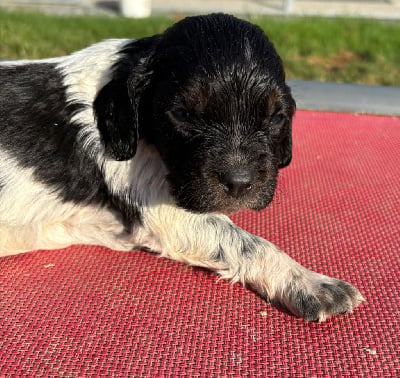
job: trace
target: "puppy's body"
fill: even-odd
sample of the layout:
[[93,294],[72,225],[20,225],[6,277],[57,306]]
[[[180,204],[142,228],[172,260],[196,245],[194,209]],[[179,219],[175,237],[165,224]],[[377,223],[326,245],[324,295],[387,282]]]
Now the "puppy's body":
[[291,121],[294,111],[294,102],[286,85],[281,62],[272,45],[259,28],[229,16],[213,15],[185,19],[161,35],[139,40],[112,40],[99,43],[69,56],[41,61],[5,62],[0,67],[0,256],[42,248],[56,248],[78,243],[97,244],[120,250],[144,247],[176,260],[211,268],[226,278],[248,284],[263,296],[284,305],[295,314],[310,320],[322,320],[333,314],[350,311],[363,299],[358,291],[348,284],[309,271],[292,260],[272,244],[237,227],[226,217],[215,212],[227,213],[245,208],[263,209],[273,198],[278,170],[289,164],[291,157]]
[[[94,117],[93,101],[100,87],[111,80],[113,62],[119,58],[118,53],[124,45],[133,41],[112,40],[100,43],[69,56],[41,61],[3,62],[0,66],[0,129],[1,133],[0,148],[0,223],[0,255],[40,248],[52,248],[66,245],[83,240],[98,242],[97,238],[109,237],[99,229],[100,235],[94,236],[82,226],[81,235],[71,236],[77,232],[74,222],[85,224],[89,217],[94,222],[100,221],[98,213],[104,213],[101,205],[106,203],[114,192],[122,192],[129,181],[129,162],[116,162],[106,158],[101,146],[101,139]],[[53,225],[57,228],[65,224],[65,231],[56,232],[47,228]]]

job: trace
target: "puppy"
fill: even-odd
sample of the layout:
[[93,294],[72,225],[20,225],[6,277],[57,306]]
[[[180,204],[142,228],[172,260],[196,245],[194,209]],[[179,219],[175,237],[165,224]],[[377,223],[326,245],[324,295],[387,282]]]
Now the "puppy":
[[65,57],[36,61],[2,62],[0,70],[0,255],[7,255],[31,250],[59,248],[78,243],[102,245],[117,250],[147,249],[176,260],[214,270],[223,277],[250,287],[266,299],[284,306],[294,314],[307,320],[321,321],[332,315],[349,312],[363,300],[361,294],[350,284],[312,272],[298,264],[272,244],[237,227],[224,215],[244,209],[261,210],[273,199],[279,169],[288,165],[291,159],[291,126],[295,103],[286,84],[282,63],[273,46],[259,27],[228,15],[214,14],[207,16],[189,17],[179,22],[162,34],[138,40],[107,40]]

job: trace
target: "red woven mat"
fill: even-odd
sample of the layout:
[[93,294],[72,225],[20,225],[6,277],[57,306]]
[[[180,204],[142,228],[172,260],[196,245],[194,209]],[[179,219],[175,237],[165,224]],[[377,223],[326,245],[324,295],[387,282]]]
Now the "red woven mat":
[[143,252],[121,253],[98,247],[79,246],[57,251],[41,251],[0,259],[0,376],[213,376],[316,377],[339,376],[400,376],[400,269],[399,264],[400,236],[400,118],[299,111],[295,119],[293,164],[282,172],[277,199],[268,209],[260,213],[244,212],[234,217],[235,222],[248,230],[275,242],[308,268],[352,282],[361,290],[368,301],[351,314],[333,318],[324,323],[306,323],[267,305],[256,295],[237,284],[233,285],[202,269],[193,268]]

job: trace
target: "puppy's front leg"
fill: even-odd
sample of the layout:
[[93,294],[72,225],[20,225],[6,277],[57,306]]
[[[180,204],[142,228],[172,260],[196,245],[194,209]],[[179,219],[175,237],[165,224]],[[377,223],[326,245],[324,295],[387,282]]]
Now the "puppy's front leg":
[[310,321],[322,321],[332,315],[349,312],[363,300],[359,291],[349,284],[308,270],[293,260],[270,242],[248,233],[231,222],[228,217],[213,214],[203,215],[194,214],[170,205],[158,205],[150,208],[144,216],[144,226],[136,235],[138,241],[152,250],[161,251],[163,256],[194,265],[206,267],[216,271],[223,277],[250,287],[266,299],[284,306],[294,314]]

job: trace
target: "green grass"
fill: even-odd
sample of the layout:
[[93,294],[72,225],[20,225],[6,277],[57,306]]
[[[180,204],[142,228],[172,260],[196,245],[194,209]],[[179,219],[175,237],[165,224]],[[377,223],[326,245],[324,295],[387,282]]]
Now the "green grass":
[[[328,81],[391,85],[400,86],[400,23],[387,23],[378,21],[359,19],[351,19],[252,17],[251,21],[260,25],[274,43],[284,62],[288,78],[306,79]],[[0,11],[0,58],[41,58],[66,54],[100,40],[107,38],[119,38],[123,37],[136,38],[160,33],[178,19],[173,17],[156,17],[135,20],[120,18],[94,17],[62,17],[50,16],[34,13]]]
[[336,19],[315,18],[305,19],[296,18],[296,19],[281,20],[271,19],[266,20],[262,19],[257,20],[259,25],[270,35],[284,61],[289,77],[327,81],[364,83],[400,86],[400,23],[387,23],[373,20],[340,18]]

